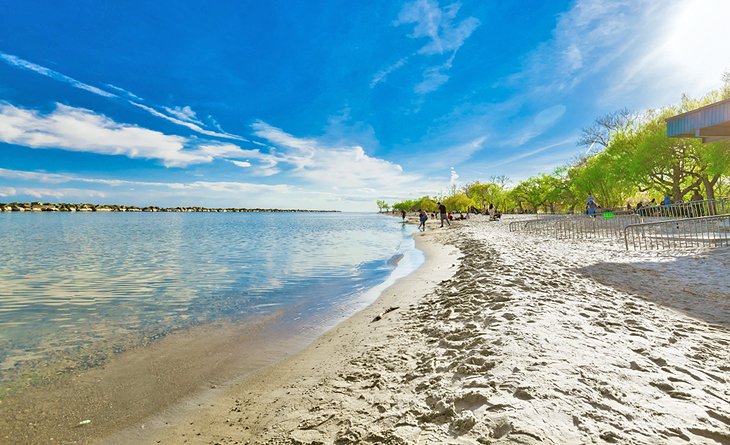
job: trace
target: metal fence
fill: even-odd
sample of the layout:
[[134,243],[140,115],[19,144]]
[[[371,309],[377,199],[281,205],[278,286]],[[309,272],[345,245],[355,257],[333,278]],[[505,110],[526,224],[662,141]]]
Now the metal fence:
[[709,247],[730,246],[730,213],[725,215],[709,216],[634,224],[625,227],[625,243],[627,251],[631,245],[634,250],[651,249],[671,249],[687,247]]
[[641,218],[637,215],[633,214],[623,215],[614,215],[609,212],[595,218],[589,217],[573,218],[556,222],[554,230],[556,239],[576,239],[599,238],[619,238],[624,235],[624,230],[628,225],[641,223]]
[[565,218],[571,217],[574,215],[560,214],[532,214],[528,215],[517,215],[520,216],[528,216],[528,218],[516,220],[509,223],[509,232],[524,232],[535,233],[533,231],[537,225],[546,224]]
[[523,231],[525,226],[530,220],[517,220],[519,221],[514,221],[510,222],[508,227],[510,232],[519,232]]
[[685,203],[678,203],[670,205],[662,205],[647,207],[643,207],[636,210],[637,214],[644,218],[649,218],[653,217],[677,219],[719,215],[730,213],[730,198],[721,198],[713,200],[692,201]]

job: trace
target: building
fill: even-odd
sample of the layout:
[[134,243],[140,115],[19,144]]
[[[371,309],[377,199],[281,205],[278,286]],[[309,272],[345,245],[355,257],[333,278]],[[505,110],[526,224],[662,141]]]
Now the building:
[[721,141],[730,141],[730,99],[725,100],[674,116],[666,120],[667,126],[667,137],[682,138],[701,138],[704,143],[709,143]]

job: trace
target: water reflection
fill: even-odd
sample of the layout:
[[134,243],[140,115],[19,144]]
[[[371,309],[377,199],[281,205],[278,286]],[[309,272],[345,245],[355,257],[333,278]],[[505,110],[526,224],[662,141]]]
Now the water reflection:
[[345,214],[252,214],[236,213],[208,214],[164,213],[125,214],[5,214],[0,216],[0,380],[12,378],[13,372],[27,362],[54,358],[108,341],[112,350],[183,327],[222,317],[236,317],[258,312],[269,312],[283,306],[295,304],[326,307],[355,296],[385,279],[395,266],[387,261],[408,245],[404,238],[411,230],[392,218],[375,215]]

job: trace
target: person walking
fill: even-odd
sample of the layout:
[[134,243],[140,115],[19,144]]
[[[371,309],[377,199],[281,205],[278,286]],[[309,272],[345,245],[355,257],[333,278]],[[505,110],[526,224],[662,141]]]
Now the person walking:
[[419,209],[419,219],[420,223],[418,227],[419,230],[425,232],[426,228],[425,224],[428,218],[427,214],[421,209]]
[[440,216],[441,226],[439,227],[443,227],[444,220],[450,227],[450,223],[448,219],[446,207],[441,202],[437,202],[438,207]]

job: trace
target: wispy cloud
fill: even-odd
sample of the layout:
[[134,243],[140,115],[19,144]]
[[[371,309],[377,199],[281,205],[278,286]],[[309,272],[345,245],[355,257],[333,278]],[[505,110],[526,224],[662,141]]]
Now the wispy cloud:
[[106,84],[110,88],[123,96],[85,83],[64,74],[0,51],[0,59],[12,66],[31,71],[36,73],[103,97],[124,100],[130,104],[144,110],[154,116],[185,127],[198,133],[208,136],[243,141],[249,141],[244,137],[222,131],[217,122],[211,117],[215,128],[219,131],[214,131],[204,128],[205,124],[197,118],[196,114],[190,106],[158,107],[166,112],[159,111],[156,107],[146,105],[141,103],[142,99],[133,93],[117,86]]
[[[0,186],[0,197],[21,197],[28,196],[39,199],[72,200],[87,198],[103,198],[108,202],[141,205],[199,205],[203,202],[208,206],[234,207],[291,208],[362,210],[364,205],[373,205],[374,196],[382,199],[401,200],[413,194],[429,194],[433,191],[417,187],[404,189],[396,187],[390,190],[361,187],[355,187],[326,190],[296,187],[288,184],[268,184],[227,181],[157,182],[86,177],[67,174],[0,169],[0,178],[15,182],[10,186]],[[42,184],[64,184],[70,187],[43,187]],[[96,185],[95,189],[76,188],[84,184]],[[20,182],[40,183],[41,187],[34,184],[25,185]]]
[[510,164],[531,157],[548,150],[567,145],[574,146],[577,139],[577,137],[570,137],[572,138],[565,139],[518,154],[519,155],[512,156],[490,164],[490,168],[495,168]]
[[201,125],[205,125],[197,118],[196,112],[189,106],[184,106],[182,107],[178,106],[173,107],[162,107],[169,114],[181,120]]
[[380,83],[386,80],[387,76],[401,68],[407,64],[409,57],[403,57],[393,64],[377,72],[373,77],[370,83],[370,88],[374,88],[376,86]]
[[461,3],[454,3],[443,8],[439,7],[438,0],[416,0],[403,5],[395,25],[413,24],[414,28],[409,37],[416,39],[425,38],[429,41],[418,51],[419,54],[428,55],[442,54],[457,51],[480,24],[479,20],[473,17],[469,17],[457,22],[456,17],[461,6]]
[[370,189],[374,190],[395,189],[418,180],[418,176],[406,174],[400,165],[368,155],[361,146],[329,146],[314,138],[304,138],[296,137],[264,122],[260,121],[253,124],[254,134],[278,148],[275,161],[293,166],[291,174],[315,184],[323,185],[335,189]]
[[90,110],[58,104],[51,113],[43,114],[37,111],[20,108],[7,103],[0,102],[0,141],[7,143],[35,148],[55,148],[72,151],[87,152],[110,155],[121,155],[133,158],[154,159],[162,161],[163,165],[170,167],[180,167],[200,163],[208,163],[217,158],[235,158],[266,157],[257,150],[244,150],[235,145],[165,134],[152,130],[128,124],[118,123],[105,116],[97,114]]
[[416,55],[431,57],[449,55],[447,62],[427,67],[423,72],[423,80],[414,86],[414,92],[420,95],[424,95],[437,90],[450,79],[448,73],[451,68],[456,54],[461,47],[481,23],[474,17],[467,17],[461,20],[456,19],[461,6],[458,2],[441,8],[437,0],[415,0],[406,3],[402,6],[397,19],[394,23],[395,26],[412,25],[414,30],[407,36],[413,39],[425,39],[426,43],[412,55],[401,58],[395,63],[376,73],[370,83],[371,89],[385,80],[390,74],[403,67]]
[[[250,192],[271,192],[282,193],[291,191],[292,187],[285,184],[267,184],[240,182],[224,181],[163,182],[145,181],[136,181],[117,179],[91,178],[75,175],[15,170],[0,168],[0,178],[23,181],[33,181],[52,184],[77,183],[93,184],[114,187],[135,187],[158,188],[178,190],[196,190],[221,191],[229,193]],[[13,194],[23,194],[19,191],[27,188],[20,188],[8,187],[14,190]]]
[[[207,136],[230,139],[242,141],[248,141],[247,139],[241,136],[213,131],[202,128],[199,124],[189,120],[184,120],[177,117],[171,116],[161,112],[152,107],[136,102],[130,100],[130,104],[146,111],[152,115],[166,120],[173,123],[186,127],[196,132]],[[182,113],[176,112],[177,115]]]
[[0,60],[4,61],[8,64],[15,67],[35,72],[39,74],[68,84],[72,86],[92,93],[101,96],[111,98],[118,97],[117,95],[99,88],[92,86],[53,70],[33,63],[9,54],[0,51]]
[[47,188],[27,187],[0,187],[0,197],[5,197],[28,196],[38,199],[49,198],[60,199],[68,197],[81,198],[103,198],[107,195],[102,192],[94,190],[71,188],[55,188],[51,189]]
[[530,118],[528,123],[523,126],[512,131],[515,136],[506,139],[500,144],[504,146],[521,146],[540,136],[553,127],[563,116],[567,109],[565,105],[561,104],[557,104],[541,111]]
[[106,84],[107,87],[131,99],[137,100],[138,101],[142,101],[143,99],[135,94],[127,90],[112,84]]
[[[571,9],[559,16],[551,38],[538,46],[526,59],[525,66],[496,85],[519,88],[524,94],[538,97],[557,93],[569,94],[590,83],[590,89],[599,105],[608,109],[626,106],[644,108],[661,106],[677,101],[683,92],[698,96],[719,86],[721,73],[730,68],[730,55],[726,41],[726,19],[730,14],[730,3],[724,0],[669,0],[664,2],[632,1],[577,0]],[[688,57],[703,62],[699,63],[688,62]]]

